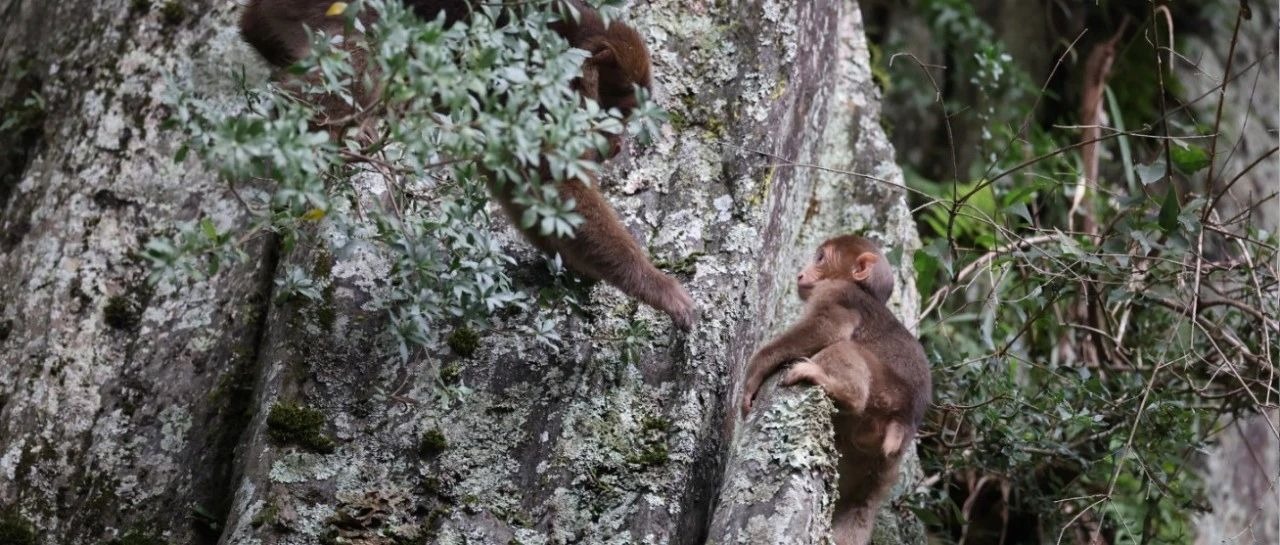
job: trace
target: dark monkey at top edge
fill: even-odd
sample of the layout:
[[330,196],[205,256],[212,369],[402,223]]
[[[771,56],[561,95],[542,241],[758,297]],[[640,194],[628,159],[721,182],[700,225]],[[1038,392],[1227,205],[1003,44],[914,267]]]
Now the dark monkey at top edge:
[[930,371],[922,346],[885,306],[893,287],[893,271],[876,245],[865,238],[849,235],[826,240],[798,279],[799,295],[806,303],[803,315],[796,324],[758,350],[748,363],[742,406],[745,415],[764,379],[786,363],[796,361],[780,382],[784,387],[807,381],[820,387],[835,403],[838,412],[833,417],[836,447],[841,457],[837,465],[839,497],[833,513],[832,532],[836,545],[864,545],[869,540],[877,511],[897,477],[900,459],[917,431],[931,397]]
[[[679,282],[657,269],[625,227],[611,205],[588,180],[570,179],[557,184],[561,198],[575,200],[575,211],[586,220],[576,229],[573,239],[540,234],[536,227],[520,230],[541,251],[560,254],[568,267],[579,273],[609,283],[630,296],[668,314],[679,328],[687,331],[698,318],[693,300]],[[583,75],[571,84],[580,95],[597,101],[604,108],[616,108],[627,117],[638,104],[635,87],[652,88],[651,61],[642,36],[631,27],[616,20],[606,25],[598,12],[579,0],[563,0],[578,12],[578,18],[552,23],[552,29],[567,40],[571,46],[590,53],[582,68]],[[333,0],[250,0],[240,21],[242,37],[272,64],[282,68],[304,57],[310,48],[305,28],[334,33],[346,32],[344,18],[328,15]],[[443,12],[447,24],[468,18],[471,3],[466,0],[407,0],[403,3],[424,19],[434,19]],[[490,180],[491,192],[517,226],[524,209],[515,203],[510,183],[500,189]],[[348,115],[350,106],[321,98],[319,104],[331,118]],[[606,159],[620,152],[621,135],[605,134],[610,146]],[[371,104],[376,98],[376,91],[356,91],[360,104]],[[376,13],[361,16],[367,23],[376,18]],[[360,69],[365,61],[357,56],[353,61]]]

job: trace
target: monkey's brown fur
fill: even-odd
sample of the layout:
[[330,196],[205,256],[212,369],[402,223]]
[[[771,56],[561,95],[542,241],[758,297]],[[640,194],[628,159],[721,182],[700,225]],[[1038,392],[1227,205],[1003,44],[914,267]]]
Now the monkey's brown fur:
[[839,497],[832,518],[833,537],[837,545],[863,545],[869,540],[876,512],[897,477],[899,461],[916,432],[931,397],[930,371],[921,345],[885,306],[893,285],[892,272],[881,251],[869,240],[850,235],[824,241],[815,257],[798,278],[799,293],[807,305],[800,321],[757,351],[748,364],[743,402],[744,415],[764,379],[785,363],[799,360],[782,379],[783,386],[807,381],[821,387],[834,401],[839,412],[832,418],[838,453]]
[[[606,26],[599,13],[577,0],[570,3],[579,11],[577,20],[569,18],[551,25],[552,29],[565,38],[572,46],[589,52],[591,56],[584,64],[582,77],[574,83],[575,89],[584,96],[594,100],[604,108],[617,108],[625,119],[638,105],[635,86],[649,90],[652,86],[651,61],[642,36],[628,25],[615,21]],[[605,133],[611,146],[606,157],[613,157],[621,151],[621,135]]]
[[[575,211],[585,219],[571,239],[540,235],[535,228],[521,230],[542,251],[560,254],[570,268],[586,276],[608,282],[630,296],[667,313],[681,329],[690,329],[698,314],[691,297],[677,281],[657,269],[623,225],[614,210],[589,181],[574,179],[559,183],[559,195],[576,201]],[[650,58],[642,37],[632,28],[615,20],[606,26],[598,13],[579,0],[567,0],[579,13],[578,19],[554,23],[552,28],[573,46],[591,54],[583,65],[583,76],[572,84],[581,95],[597,101],[603,108],[616,108],[626,117],[637,105],[636,86],[651,88],[652,82]],[[286,66],[305,56],[309,47],[303,26],[336,34],[345,30],[342,18],[325,16],[333,0],[251,0],[240,19],[243,38],[273,65]],[[443,12],[449,25],[466,17],[471,10],[466,0],[405,0],[418,16],[431,20]],[[524,210],[513,201],[509,190],[500,190],[490,183],[490,190],[517,224]],[[348,114],[339,103],[321,98],[318,102],[330,117],[339,118]],[[608,158],[620,152],[620,135],[605,134],[610,144]],[[356,92],[362,105],[372,102],[369,93]],[[367,24],[375,15],[364,15]],[[359,67],[363,60],[354,59]]]

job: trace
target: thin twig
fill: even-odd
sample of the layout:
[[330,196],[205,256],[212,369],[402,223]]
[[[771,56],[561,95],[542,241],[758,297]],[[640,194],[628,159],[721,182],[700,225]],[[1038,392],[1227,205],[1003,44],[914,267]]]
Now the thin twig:
[[[1232,63],[1239,37],[1240,26],[1244,16],[1245,7],[1241,5],[1238,9],[1235,23],[1223,74],[1223,81],[1219,88],[1219,96],[1212,133],[1213,137],[1210,141],[1209,160],[1205,182],[1206,191],[1211,193],[1214,183],[1214,176],[1217,144],[1220,134],[1220,128],[1227,87],[1226,78],[1231,72]],[[1202,272],[1204,260],[1202,255],[1197,255],[1196,259],[1192,295],[1191,317],[1194,322],[1199,314],[1200,289],[1203,278]],[[1204,236],[1205,231],[1201,229],[1197,235],[1197,254],[1203,254]],[[1201,224],[1206,223],[1213,208],[1206,205],[1201,214]]]
[[1254,160],[1235,176],[1215,195],[1206,207],[1203,218],[1207,218],[1207,211],[1214,209],[1221,198],[1229,192],[1229,191],[1238,181],[1264,161],[1280,150],[1280,146],[1276,146],[1267,151]]
[[946,110],[946,106],[943,100],[943,92],[930,72],[928,68],[939,68],[945,70],[944,66],[927,65],[918,59],[914,54],[899,52],[891,56],[888,63],[889,68],[893,66],[893,61],[900,56],[906,56],[915,62],[926,75],[935,92],[935,103],[939,104],[945,129],[947,134],[953,173],[953,178],[959,180],[957,152],[954,142],[954,136],[950,120],[950,115]]

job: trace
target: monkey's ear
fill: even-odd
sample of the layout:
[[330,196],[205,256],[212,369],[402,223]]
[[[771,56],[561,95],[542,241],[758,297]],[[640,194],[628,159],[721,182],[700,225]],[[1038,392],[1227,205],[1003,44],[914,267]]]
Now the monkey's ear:
[[873,275],[874,269],[879,259],[876,255],[870,252],[864,252],[856,258],[852,272],[852,277],[855,281],[864,282]]
[[882,453],[888,458],[892,458],[901,454],[907,435],[907,430],[900,422],[891,422],[886,426],[884,438],[882,445]]
[[894,283],[893,273],[889,264],[882,254],[872,251],[861,253],[856,259],[853,274],[854,280],[882,303],[887,303],[892,294]]

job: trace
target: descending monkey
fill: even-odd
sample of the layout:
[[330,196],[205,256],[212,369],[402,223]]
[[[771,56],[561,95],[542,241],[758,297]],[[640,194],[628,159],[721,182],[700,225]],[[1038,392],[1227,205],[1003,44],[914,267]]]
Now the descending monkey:
[[833,515],[832,530],[836,545],[863,545],[869,541],[876,511],[896,479],[900,458],[914,437],[931,397],[930,372],[922,347],[885,306],[893,287],[892,270],[875,244],[863,238],[849,235],[826,240],[798,279],[799,296],[807,303],[800,321],[757,351],[748,364],[743,401],[743,414],[749,411],[755,394],[765,378],[785,363],[800,360],[783,376],[782,385],[810,382],[822,388],[834,401],[838,410],[832,421],[840,459],[837,466],[839,495]]
[[[634,87],[638,85],[646,89],[652,88],[651,61],[642,37],[628,25],[615,21],[606,26],[599,13],[580,0],[559,0],[561,6],[572,7],[577,14],[577,19],[567,17],[549,25],[573,47],[587,51],[590,55],[584,66],[584,76],[574,83],[575,89],[587,97],[596,100],[603,108],[618,108],[625,119],[638,104]],[[324,32],[331,35],[344,33],[346,23],[340,11],[335,16],[331,10],[335,4],[344,4],[330,0],[249,0],[242,14],[240,23],[242,37],[270,63],[278,67],[285,67],[304,57],[310,51],[305,29]],[[469,0],[404,0],[404,4],[423,20],[432,20],[443,14],[446,25],[465,19],[472,12]],[[369,25],[377,16],[367,9],[359,15],[362,22]],[[609,156],[617,155],[616,148]]]
[[[575,211],[585,219],[571,238],[541,235],[536,227],[520,230],[542,251],[560,254],[570,268],[586,276],[607,282],[630,296],[667,313],[680,329],[689,330],[698,315],[693,300],[678,281],[658,270],[623,225],[613,209],[588,180],[571,179],[558,184],[560,197],[576,202]],[[563,0],[578,12],[578,19],[554,23],[551,28],[567,40],[571,46],[587,51],[590,55],[573,87],[583,96],[597,101],[604,108],[616,108],[626,117],[637,106],[636,87],[651,88],[652,82],[650,58],[643,39],[633,28],[615,20],[606,25],[599,13],[579,0]],[[329,15],[333,0],[250,0],[241,19],[242,36],[269,62],[282,68],[306,56],[310,46],[304,28],[336,33],[345,32],[343,18]],[[434,19],[442,13],[449,25],[468,16],[471,4],[466,0],[405,0],[405,4],[421,18]],[[491,191],[517,226],[524,209],[515,202],[510,185],[500,189],[490,182]],[[621,135],[605,134],[610,146],[607,158],[620,152]],[[344,106],[320,99],[322,110],[338,109]],[[361,15],[366,24],[376,17],[376,13]],[[356,98],[367,105],[372,97],[365,96]],[[343,112],[327,112],[333,117],[341,117]]]

